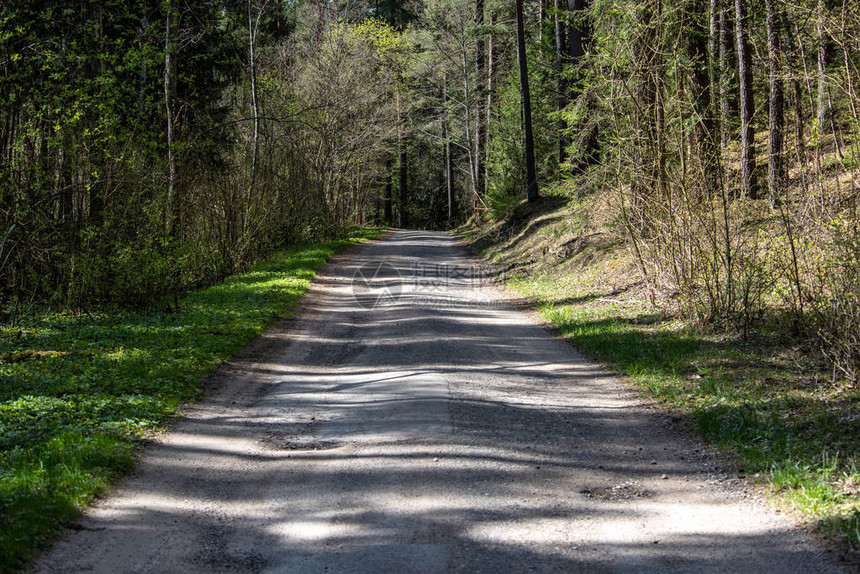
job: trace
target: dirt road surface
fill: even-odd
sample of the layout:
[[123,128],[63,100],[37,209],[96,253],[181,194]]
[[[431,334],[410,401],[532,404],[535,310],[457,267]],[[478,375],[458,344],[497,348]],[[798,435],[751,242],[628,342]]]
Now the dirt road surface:
[[398,231],[383,241],[367,244],[339,256],[323,270],[296,320],[281,322],[206,382],[207,396],[149,448],[134,473],[76,523],[37,564],[36,572],[100,572],[429,573],[452,572],[837,572],[786,519],[716,481],[712,459],[628,389],[484,286],[479,267],[455,249],[452,238],[440,233]]

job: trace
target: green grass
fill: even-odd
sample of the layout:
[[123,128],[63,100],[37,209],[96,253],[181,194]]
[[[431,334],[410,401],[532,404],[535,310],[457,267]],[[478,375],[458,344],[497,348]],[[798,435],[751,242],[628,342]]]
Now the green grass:
[[536,302],[543,314],[576,348],[629,376],[642,389],[688,419],[705,440],[733,454],[742,471],[769,484],[781,502],[810,518],[824,534],[839,540],[847,549],[860,550],[860,472],[856,466],[860,449],[860,391],[817,375],[821,372],[788,341],[771,340],[764,332],[747,339],[692,330],[678,321],[657,314],[644,304],[612,301],[595,294],[589,279],[578,285],[575,277],[562,278],[552,272],[509,282],[509,286]]
[[[317,269],[334,253],[360,240],[352,239],[289,248],[242,275],[233,277],[220,284],[190,294],[180,301],[179,312],[150,314],[105,309],[85,316],[50,312],[29,316],[13,327],[0,326],[0,572],[25,567],[34,554],[51,540],[59,525],[72,518],[105,489],[117,475],[132,466],[136,444],[145,433],[161,427],[182,402],[196,398],[201,376],[213,370],[278,318],[288,315],[309,287]],[[367,235],[378,238],[380,232],[372,230]]]

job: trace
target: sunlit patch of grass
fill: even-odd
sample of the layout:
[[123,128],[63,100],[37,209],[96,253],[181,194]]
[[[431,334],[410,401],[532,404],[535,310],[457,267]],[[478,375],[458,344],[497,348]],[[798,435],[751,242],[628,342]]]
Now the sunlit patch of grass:
[[860,475],[853,461],[841,463],[838,456],[825,453],[819,464],[812,464],[795,460],[788,460],[773,465],[770,474],[772,484],[783,493],[784,498],[797,509],[805,514],[821,518],[821,527],[830,533],[842,536],[852,550],[860,550],[860,500],[857,493],[860,488]]
[[[35,551],[44,546],[60,523],[69,519],[107,487],[113,478],[130,466],[136,441],[145,433],[157,428],[173,415],[181,403],[196,397],[201,376],[213,370],[278,318],[289,314],[309,287],[317,269],[334,253],[360,240],[352,239],[289,248],[255,267],[248,273],[230,278],[220,284],[187,295],[174,313],[135,313],[129,311],[102,309],[83,316],[51,311],[27,317],[13,327],[0,325],[0,542],[0,572],[24,567]],[[367,229],[364,237],[375,238],[382,233]]]
[[36,548],[45,543],[58,522],[74,517],[78,510],[107,489],[114,474],[128,468],[132,461],[132,443],[118,437],[100,433],[85,435],[79,432],[63,432],[42,443],[27,448],[19,447],[3,453],[2,462],[3,473],[0,477],[0,505],[3,511],[0,520],[0,554],[3,558],[0,568],[7,571],[19,565]]

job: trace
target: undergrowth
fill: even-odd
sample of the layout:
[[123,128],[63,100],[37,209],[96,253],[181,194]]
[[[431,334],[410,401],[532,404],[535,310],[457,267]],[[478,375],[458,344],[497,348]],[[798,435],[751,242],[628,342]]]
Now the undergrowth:
[[629,376],[643,391],[689,417],[705,440],[734,454],[742,472],[766,481],[777,495],[777,500],[811,519],[825,535],[837,539],[849,550],[860,551],[860,471],[856,465],[860,447],[860,391],[849,385],[834,384],[829,377],[820,377],[818,367],[803,362],[803,357],[788,339],[773,339],[764,329],[745,338],[693,329],[656,312],[644,302],[607,300],[570,281],[562,281],[551,273],[507,280],[510,287],[537,302],[543,315],[578,349]]
[[507,286],[527,297],[572,345],[611,368],[626,375],[647,394],[664,403],[710,443],[733,456],[741,472],[770,489],[776,503],[795,510],[845,550],[860,552],[860,386],[850,380],[834,380],[832,367],[814,345],[791,338],[791,314],[772,313],[745,333],[698,328],[656,307],[615,224],[618,216],[601,202],[581,200],[564,207],[523,204],[519,212],[481,228],[464,227],[457,230],[469,250],[481,254],[495,264]]

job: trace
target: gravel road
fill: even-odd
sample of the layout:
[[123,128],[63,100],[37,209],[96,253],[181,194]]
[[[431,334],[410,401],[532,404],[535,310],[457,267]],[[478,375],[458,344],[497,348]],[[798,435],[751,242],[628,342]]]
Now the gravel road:
[[36,572],[125,572],[406,573],[469,572],[837,572],[788,520],[720,481],[713,459],[622,384],[484,286],[480,267],[456,249],[452,238],[442,233],[398,231],[382,241],[366,244],[336,257],[320,274],[297,319],[278,324],[207,381],[205,397],[147,449],[135,472],[81,518],[36,565]]

